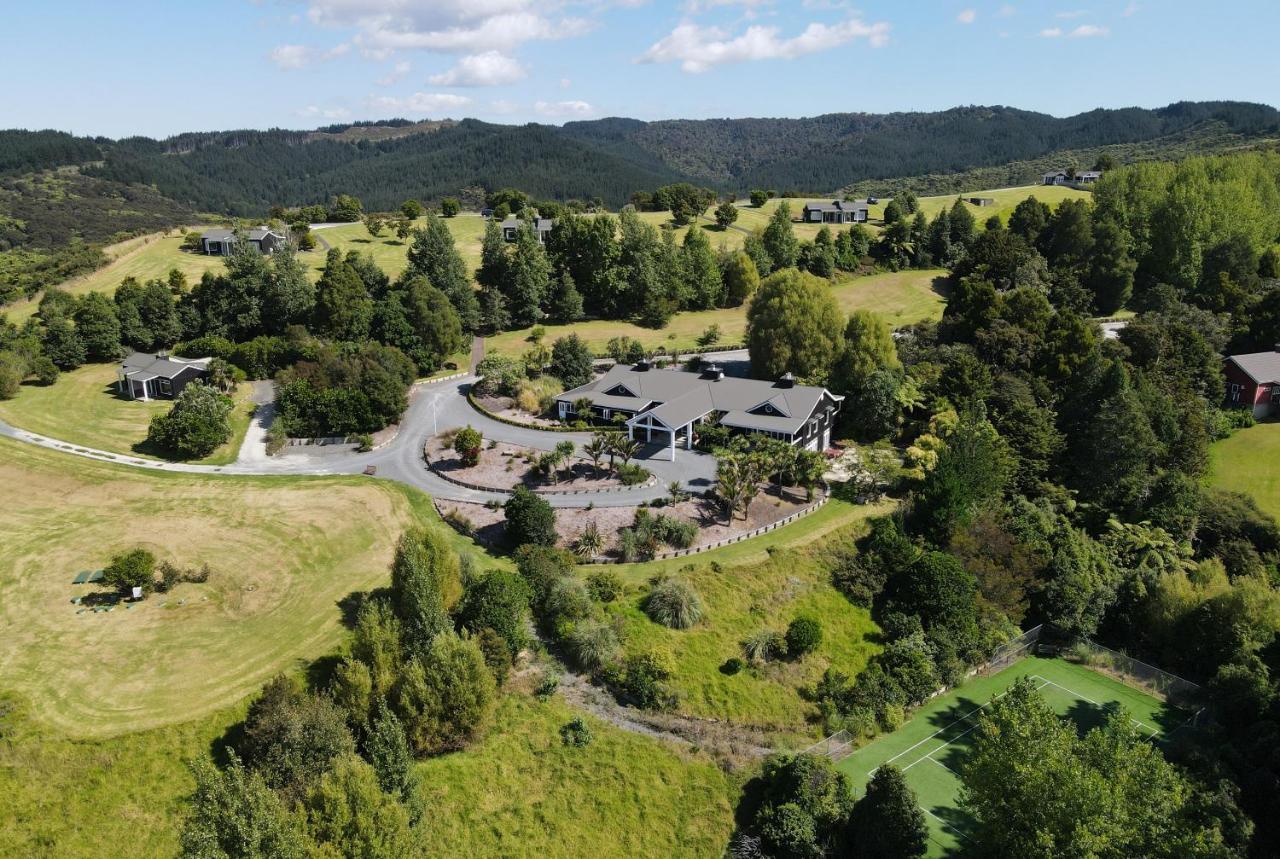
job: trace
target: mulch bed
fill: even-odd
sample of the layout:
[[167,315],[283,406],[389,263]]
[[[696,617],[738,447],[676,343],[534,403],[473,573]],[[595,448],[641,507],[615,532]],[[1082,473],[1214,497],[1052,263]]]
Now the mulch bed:
[[[749,507],[747,518],[735,517],[731,525],[726,523],[722,507],[709,499],[694,496],[678,504],[652,508],[652,512],[698,523],[699,530],[693,546],[707,545],[778,521],[807,506],[803,490],[786,489],[780,498],[774,486],[755,497]],[[619,507],[559,508],[555,510],[557,531],[560,535],[559,545],[570,549],[577,537],[593,522],[605,538],[605,553],[616,551],[618,530],[632,525],[638,506]],[[485,545],[501,545],[504,538],[504,513],[501,508],[491,509],[481,504],[441,500],[436,503],[443,514],[453,511],[465,517],[475,526],[475,540]]]
[[576,458],[566,467],[560,468],[558,482],[546,481],[534,471],[532,463],[542,452],[502,443],[491,449],[486,442],[477,466],[465,467],[458,454],[450,447],[443,445],[440,437],[427,441],[427,454],[434,469],[442,474],[467,483],[505,491],[521,486],[537,491],[594,490],[617,487],[623,485],[617,478],[609,475],[603,462],[598,475],[588,459]]

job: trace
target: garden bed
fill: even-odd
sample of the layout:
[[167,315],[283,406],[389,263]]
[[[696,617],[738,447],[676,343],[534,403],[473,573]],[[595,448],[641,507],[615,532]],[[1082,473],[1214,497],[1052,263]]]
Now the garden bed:
[[[786,489],[780,498],[775,487],[771,487],[751,501],[745,519],[736,515],[731,524],[726,523],[722,506],[708,498],[694,496],[675,504],[649,508],[652,514],[670,517],[682,522],[693,522],[698,529],[690,548],[716,543],[780,521],[808,506],[803,490]],[[619,545],[619,532],[633,524],[638,506],[561,508],[555,510],[559,546],[571,549],[579,536],[593,523],[604,539],[604,555],[616,555]],[[471,522],[477,542],[491,546],[503,545],[505,514],[501,507],[494,508],[479,504],[438,499],[436,503],[441,515],[455,514]],[[660,554],[676,547],[662,546]]]
[[539,492],[593,491],[618,488],[623,485],[617,476],[609,473],[605,464],[597,471],[589,460],[575,456],[555,471],[559,478],[553,482],[538,473],[534,464],[543,451],[525,449],[515,445],[500,443],[495,447],[485,446],[476,465],[469,467],[464,465],[458,453],[450,446],[452,438],[448,434],[427,440],[424,452],[432,469],[445,478],[469,486],[509,492],[520,486]]
[[518,406],[514,398],[494,395],[473,395],[474,403],[482,409],[496,418],[521,425],[539,428],[562,428],[563,424],[559,421],[542,415],[536,415]]

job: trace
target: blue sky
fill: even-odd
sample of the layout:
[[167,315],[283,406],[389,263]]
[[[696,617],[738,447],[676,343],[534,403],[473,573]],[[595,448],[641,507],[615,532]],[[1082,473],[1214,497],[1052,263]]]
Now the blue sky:
[[811,115],[842,111],[934,110],[964,104],[1004,104],[1063,116],[1099,106],[1160,106],[1176,100],[1233,99],[1275,103],[1280,61],[1272,43],[1280,25],[1280,4],[1272,0],[1227,0],[1214,4],[1176,0],[1078,0],[994,2],[935,0],[457,0],[133,0],[123,3],[53,1],[9,5],[4,14],[4,50],[0,54],[0,126],[58,129],[116,137],[231,128],[307,127],[359,119],[473,116],[499,122],[561,122],[582,117],[629,116],[644,119]]

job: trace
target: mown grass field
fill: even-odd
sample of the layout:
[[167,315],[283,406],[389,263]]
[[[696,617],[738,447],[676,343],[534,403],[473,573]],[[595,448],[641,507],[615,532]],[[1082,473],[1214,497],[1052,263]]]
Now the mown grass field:
[[1211,469],[1209,483],[1218,488],[1245,493],[1253,497],[1261,509],[1280,519],[1280,422],[1258,423],[1253,427],[1238,431],[1228,438],[1215,443],[1210,448]]
[[[660,648],[673,654],[676,670],[671,685],[680,694],[679,712],[766,728],[771,731],[804,735],[814,731],[807,721],[815,709],[800,696],[800,687],[815,683],[829,666],[853,676],[862,670],[870,656],[880,648],[871,638],[878,631],[867,610],[855,606],[831,585],[829,565],[802,549],[775,551],[760,564],[729,566],[691,558],[691,568],[681,573],[701,595],[707,611],[703,621],[688,630],[672,630],[649,619],[641,608],[647,587],[634,591],[610,609],[623,620],[623,644],[629,652]],[[743,656],[742,641],[761,630],[784,632],[791,620],[800,615],[816,618],[822,625],[822,642],[816,651],[800,658],[775,661],[729,674],[721,670],[728,659]]]
[[[946,271],[940,270],[907,271],[845,278],[831,286],[832,293],[843,310],[868,309],[880,314],[891,326],[898,327],[920,321],[940,319],[945,305]],[[565,325],[545,325],[547,343],[573,332],[581,336],[596,353],[603,353],[609,340],[619,336],[633,337],[647,348],[690,349],[696,345],[701,334],[713,324],[720,327],[720,344],[742,344],[746,327],[746,306],[676,314],[664,329],[650,329],[622,320],[596,320]],[[517,357],[529,348],[530,328],[500,333],[485,340],[486,354],[500,354]]]
[[[170,400],[137,401],[118,396],[115,388],[117,364],[92,364],[61,374],[53,385],[24,384],[15,399],[0,401],[0,418],[14,426],[77,445],[118,453],[155,458],[145,445],[149,422],[154,415],[168,412],[174,403]],[[232,438],[199,463],[221,465],[235,461],[251,419],[253,404],[249,401],[250,385],[239,386],[234,397],[236,404],[231,416]]]
[[1184,725],[1190,715],[1084,666],[1062,660],[1029,657],[992,676],[976,678],[929,703],[899,730],[879,738],[836,765],[850,776],[860,796],[874,771],[888,762],[899,768],[917,795],[930,830],[929,856],[944,856],[957,852],[971,831],[974,822],[959,808],[960,774],[976,737],[975,730],[983,708],[1022,677],[1031,677],[1046,701],[1060,716],[1071,720],[1081,732],[1101,725],[1112,708],[1121,705],[1138,724],[1140,732],[1158,742]]
[[[275,673],[330,651],[342,636],[340,600],[352,592],[385,583],[395,542],[406,526],[436,517],[425,496],[397,483],[359,478],[236,477],[138,471],[6,440],[0,441],[0,483],[13,501],[0,509],[0,624],[7,631],[0,642],[0,687],[28,700],[33,718],[71,737],[105,736],[195,719],[239,701]],[[206,584],[182,584],[129,610],[120,605],[109,613],[78,612],[71,599],[95,592],[99,586],[70,584],[77,571],[105,567],[113,554],[140,545],[184,567],[208,563],[215,573]]]
[[426,761],[418,767],[426,789],[425,819],[420,836],[420,855],[468,859],[479,856],[525,857],[577,857],[593,859],[602,855],[636,857],[722,857],[732,829],[738,786],[708,758],[672,747],[584,716],[594,740],[581,750],[563,745],[558,728],[580,713],[555,698],[545,703],[514,693],[501,702],[494,727],[488,737],[467,751]]

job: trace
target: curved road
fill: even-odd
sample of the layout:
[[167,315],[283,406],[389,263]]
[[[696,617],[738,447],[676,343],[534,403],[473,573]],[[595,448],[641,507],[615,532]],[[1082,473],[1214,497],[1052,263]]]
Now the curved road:
[[[224,466],[171,463],[93,449],[32,433],[0,421],[0,436],[84,457],[139,468],[186,473],[252,475],[290,474],[297,475],[357,474],[374,465],[377,478],[395,480],[417,488],[439,499],[478,502],[506,500],[506,493],[468,489],[446,481],[430,470],[423,461],[422,450],[427,438],[444,431],[470,425],[481,431],[485,438],[524,448],[551,450],[557,442],[569,440],[580,446],[590,438],[590,433],[550,432],[503,424],[474,409],[464,395],[477,376],[466,377],[418,384],[411,395],[412,401],[403,418],[398,435],[382,447],[366,453],[356,453],[347,448],[313,448],[274,457],[265,456],[263,445],[266,428],[275,414],[272,403],[263,403],[246,436],[237,462]],[[651,454],[667,457],[666,445],[655,443],[641,453],[641,462],[659,479],[655,485],[618,491],[574,495],[544,494],[551,506],[565,508],[627,506],[668,496],[667,484],[678,479],[688,490],[705,491],[714,484],[715,458],[695,451],[678,450],[676,460],[644,458]],[[265,388],[259,387],[255,393],[261,395]]]

